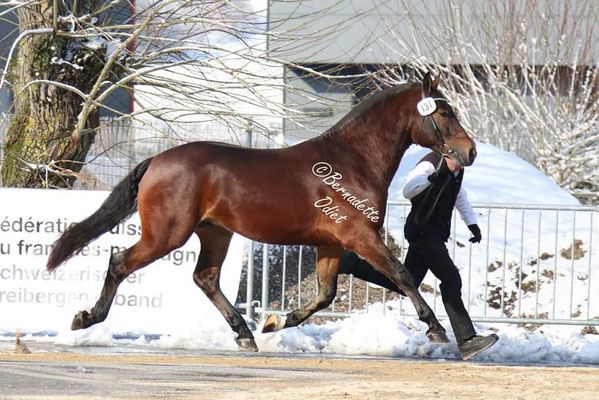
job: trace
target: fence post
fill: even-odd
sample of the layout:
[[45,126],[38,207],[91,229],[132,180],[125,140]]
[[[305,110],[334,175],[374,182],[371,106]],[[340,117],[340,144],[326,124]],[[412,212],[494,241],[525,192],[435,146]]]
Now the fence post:
[[246,290],[246,306],[245,304],[246,311],[246,315],[248,319],[253,319],[254,314],[253,301],[253,290],[254,268],[254,240],[249,240],[248,253],[247,275]]
[[270,272],[269,263],[269,247],[267,243],[263,243],[263,254],[262,277],[262,284],[261,303],[262,313],[261,318],[263,321],[266,317],[266,310],[268,306],[269,298],[269,276]]
[[251,148],[252,148],[253,135],[252,122],[250,121],[246,129],[246,147]]

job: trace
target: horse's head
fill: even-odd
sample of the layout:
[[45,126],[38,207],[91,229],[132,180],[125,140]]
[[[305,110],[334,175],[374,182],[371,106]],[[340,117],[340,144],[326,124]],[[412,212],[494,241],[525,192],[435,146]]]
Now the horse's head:
[[412,142],[439,152],[449,157],[456,163],[462,166],[468,166],[473,163],[477,155],[475,143],[468,135],[459,122],[449,103],[438,90],[439,78],[432,80],[428,72],[424,77],[422,87],[422,98],[414,111],[418,117],[418,121],[412,131]]

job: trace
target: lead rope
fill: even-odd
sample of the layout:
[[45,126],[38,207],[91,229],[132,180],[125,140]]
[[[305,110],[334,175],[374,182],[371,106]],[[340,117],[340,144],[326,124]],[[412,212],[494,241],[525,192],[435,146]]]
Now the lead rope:
[[[439,192],[434,200],[432,205],[424,217],[422,218],[423,209],[429,198],[432,192],[432,183],[428,188],[420,208],[416,211],[414,220],[416,225],[421,225],[427,221],[432,215],[434,210],[438,203],[440,199],[440,197],[448,182],[447,179],[439,191]],[[444,157],[450,153],[445,154],[442,151],[438,151],[441,155],[440,159],[435,168],[435,172],[438,172],[442,166]],[[448,146],[445,144],[431,115],[434,127],[438,133],[438,137],[440,137],[441,145],[442,149],[443,148]],[[422,121],[417,138],[416,144],[420,145],[419,144],[422,129],[424,122],[425,118],[423,115]]]
[[[416,225],[421,225],[427,221],[432,215],[440,199],[441,195],[449,182],[449,178],[445,180],[432,204],[422,220],[422,215],[423,209],[432,193],[432,184],[427,188],[427,192],[420,207],[416,212],[414,221]],[[440,159],[434,171],[438,172],[441,168],[445,157],[451,155],[453,151],[449,147],[445,142],[436,122],[432,116],[434,111],[430,114],[423,116],[418,134],[416,144],[420,146],[420,137],[426,116],[430,116],[434,131],[437,138],[441,144],[440,148],[438,151],[441,155]],[[443,98],[433,98],[434,101],[438,100],[447,102],[447,100]],[[424,100],[424,93],[423,98]]]

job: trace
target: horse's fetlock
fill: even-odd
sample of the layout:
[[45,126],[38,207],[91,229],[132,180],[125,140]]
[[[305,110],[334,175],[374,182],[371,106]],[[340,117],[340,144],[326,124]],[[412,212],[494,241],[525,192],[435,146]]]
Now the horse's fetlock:
[[252,333],[249,329],[244,323],[243,325],[239,325],[237,330],[236,333],[238,334],[238,338],[251,338],[253,339],[254,337]]
[[324,294],[324,296],[317,298],[316,302],[316,306],[318,310],[325,308],[331,304],[335,296],[336,292],[332,292],[328,292]]
[[286,315],[284,327],[288,327],[295,326],[299,325],[301,322],[297,312],[292,312]]
[[243,323],[243,318],[237,314],[236,313],[232,313],[232,314],[228,316],[228,318],[230,322],[231,325],[237,326],[241,326]]

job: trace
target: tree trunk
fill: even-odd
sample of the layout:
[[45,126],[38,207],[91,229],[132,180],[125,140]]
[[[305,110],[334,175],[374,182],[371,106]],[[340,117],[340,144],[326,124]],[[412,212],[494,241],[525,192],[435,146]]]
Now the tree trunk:
[[[76,172],[81,169],[95,134],[94,130],[99,124],[99,111],[94,112],[86,123],[86,130],[79,140],[73,140],[71,134],[76,123],[83,99],[74,92],[49,84],[34,83],[25,88],[30,81],[41,79],[63,83],[79,89],[85,93],[91,89],[102,67],[102,57],[74,41],[53,34],[27,35],[19,44],[17,53],[10,62],[8,76],[14,96],[14,115],[6,135],[2,168],[2,181],[4,186],[25,187],[69,187],[76,177],[58,171],[71,170]],[[47,0],[43,3],[21,8],[19,12],[20,31],[53,27],[52,0]],[[80,65],[83,69],[75,68],[72,64]],[[63,59],[71,63],[59,63]]]

